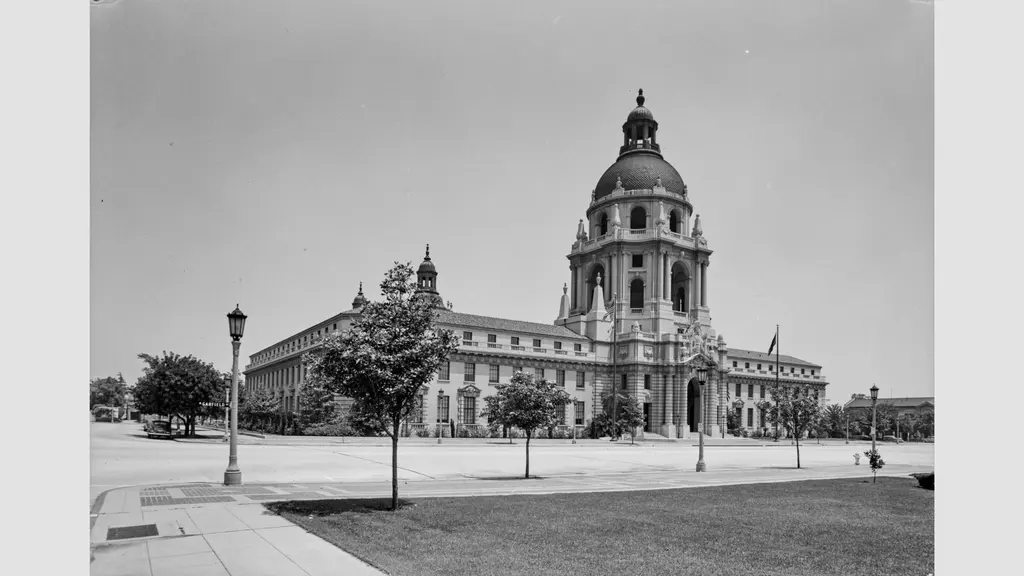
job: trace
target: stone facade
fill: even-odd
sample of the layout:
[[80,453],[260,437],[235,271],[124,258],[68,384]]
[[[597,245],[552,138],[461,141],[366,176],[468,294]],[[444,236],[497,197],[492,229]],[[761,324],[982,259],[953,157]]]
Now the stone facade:
[[[417,272],[418,291],[438,308],[438,325],[462,336],[462,344],[440,375],[424,389],[422,418],[412,426],[429,426],[453,422],[458,426],[482,426],[483,398],[493,393],[497,384],[508,382],[515,369],[532,370],[550,380],[560,380],[581,406],[581,419],[576,418],[576,406],[567,407],[566,423],[586,424],[600,408],[602,395],[615,389],[641,400],[648,420],[641,434],[688,439],[701,428],[713,435],[723,435],[728,410],[738,408],[729,387],[735,383],[765,385],[767,374],[744,367],[760,353],[738,350],[733,359],[723,337],[712,328],[708,274],[712,253],[682,177],[662,156],[653,115],[645,106],[642,92],[622,128],[624,140],[617,159],[598,181],[569,252],[569,281],[564,284],[558,317],[551,325],[458,313],[446,307],[438,289],[438,270],[428,251]],[[281,399],[282,410],[294,411],[306,371],[300,359],[329,333],[347,329],[366,301],[361,289],[349,309],[252,355],[245,372],[248,388],[270,388]],[[782,369],[813,370],[813,374],[787,374],[787,382],[810,385],[824,394],[825,383],[818,366],[788,356],[779,358]],[[695,379],[699,368],[708,370],[708,381],[702,390]],[[757,398],[746,398],[743,415]]]

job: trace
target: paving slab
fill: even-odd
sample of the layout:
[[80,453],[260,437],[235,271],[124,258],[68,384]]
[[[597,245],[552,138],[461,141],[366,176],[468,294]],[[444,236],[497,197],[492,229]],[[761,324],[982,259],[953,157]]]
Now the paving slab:
[[261,504],[241,504],[225,507],[229,512],[251,529],[277,528],[280,527],[295,526],[284,518],[273,513],[268,510]]
[[348,553],[295,525],[287,527],[256,530],[257,533],[311,576],[333,576],[341,573],[347,576],[379,576],[381,572]]
[[152,576],[147,548],[147,544],[143,542],[101,546],[94,547],[92,551],[93,558],[90,567],[90,576]]
[[198,506],[185,509],[194,524],[202,534],[248,530],[248,526],[234,515],[224,506],[215,506],[203,507]]
[[173,522],[184,531],[184,535],[192,535],[201,534],[184,508],[144,508],[142,512],[145,523],[154,523]]
[[249,576],[310,576],[269,542],[254,531],[244,529],[244,531],[210,534],[204,536],[221,562],[230,574]]
[[174,538],[158,539],[146,542],[148,548],[149,558],[155,559],[173,556],[186,555],[201,553],[212,552],[211,548],[203,536],[200,535],[196,536],[191,536]]
[[180,576],[184,574],[194,574],[197,569],[207,568],[211,570],[219,569],[225,571],[216,553],[210,552],[202,552],[169,556],[150,559],[152,570],[152,576]]

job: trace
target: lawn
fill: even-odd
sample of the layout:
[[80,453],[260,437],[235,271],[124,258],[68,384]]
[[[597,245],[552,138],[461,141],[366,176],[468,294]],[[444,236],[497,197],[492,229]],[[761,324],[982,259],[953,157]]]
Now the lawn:
[[866,575],[925,575],[934,572],[934,492],[919,488],[915,479],[879,477],[876,485],[862,479],[811,481],[631,492],[417,499],[408,501],[396,512],[381,511],[391,500],[330,500],[285,502],[266,505],[287,519],[394,576],[437,575],[493,576],[504,575],[628,574],[633,575]]

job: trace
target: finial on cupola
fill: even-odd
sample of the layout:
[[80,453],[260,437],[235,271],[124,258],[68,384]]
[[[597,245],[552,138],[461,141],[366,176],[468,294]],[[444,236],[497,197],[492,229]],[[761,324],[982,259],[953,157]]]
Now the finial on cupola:
[[587,234],[584,223],[583,219],[579,220],[577,235],[576,236],[577,240],[587,240]]
[[567,284],[567,283],[563,283],[563,294],[567,294],[567,289],[568,291]]
[[645,97],[643,96],[643,92],[642,88],[641,88],[636,99],[638,107],[639,106],[643,106],[643,105],[645,101]]
[[425,258],[426,260],[430,260],[429,248],[429,244],[426,244],[426,251]]

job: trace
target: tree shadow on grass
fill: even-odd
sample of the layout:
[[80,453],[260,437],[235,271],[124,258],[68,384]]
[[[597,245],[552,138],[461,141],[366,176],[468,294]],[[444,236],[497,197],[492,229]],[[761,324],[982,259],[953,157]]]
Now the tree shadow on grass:
[[[284,512],[309,516],[325,516],[347,512],[362,513],[371,513],[391,511],[391,498],[369,498],[367,499],[338,499],[271,502],[263,505],[271,512],[280,515]],[[414,505],[411,500],[398,499],[398,509]]]
[[477,480],[498,480],[502,481],[519,480],[541,480],[545,477],[536,476],[532,476],[528,479],[523,476],[510,476],[490,477],[470,476],[470,478]]

